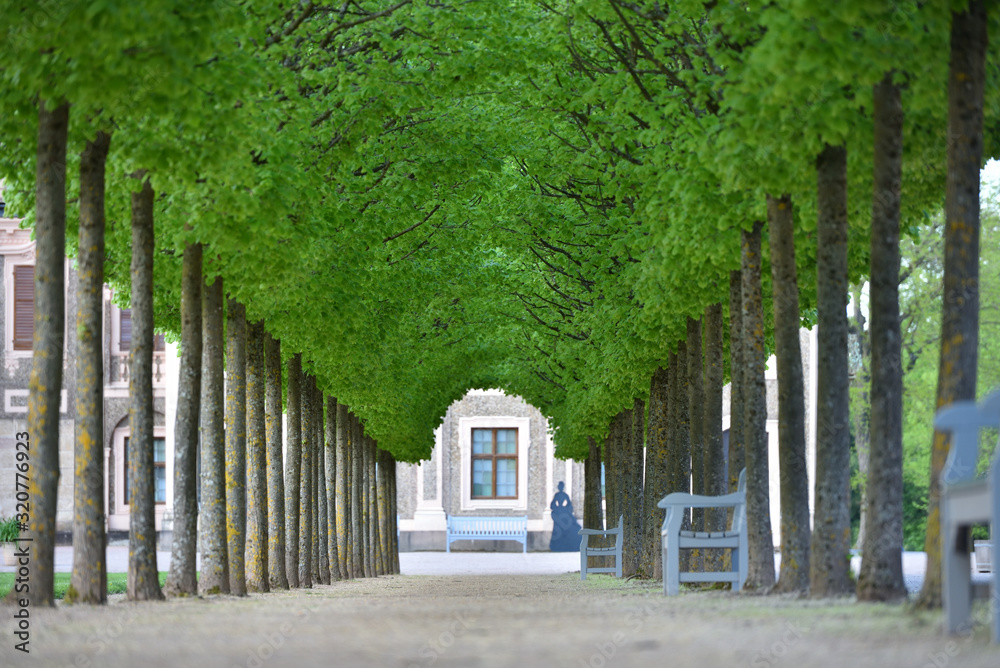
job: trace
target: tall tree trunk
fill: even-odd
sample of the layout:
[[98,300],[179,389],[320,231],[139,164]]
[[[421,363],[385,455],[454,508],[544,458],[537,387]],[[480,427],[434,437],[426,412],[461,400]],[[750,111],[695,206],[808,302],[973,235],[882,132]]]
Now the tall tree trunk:
[[327,517],[327,547],[329,564],[330,580],[335,581],[340,580],[342,576],[339,545],[338,541],[339,537],[340,513],[338,491],[338,430],[339,426],[338,415],[339,407],[336,397],[326,397],[326,416],[324,432],[325,470]]
[[651,578],[662,579],[662,556],[660,548],[660,530],[665,512],[656,505],[667,493],[669,441],[668,443],[670,390],[669,385],[669,370],[661,367],[656,370],[651,379],[645,470],[644,498],[644,550],[646,554],[648,572]]
[[336,510],[337,544],[341,578],[348,579],[353,577],[350,545],[352,541],[350,535],[350,489],[349,432],[349,419],[348,407],[342,403],[337,403],[336,433]]
[[[704,494],[704,459],[705,455],[704,434],[704,408],[705,403],[704,386],[704,365],[702,349],[702,320],[687,317],[687,341],[688,390],[690,437],[691,491],[695,494]],[[700,509],[691,509],[692,526],[695,531],[704,531],[704,511]],[[701,550],[695,550],[696,559],[701,556]]]
[[375,570],[376,552],[376,546],[377,542],[375,534],[376,519],[375,510],[375,497],[376,493],[375,482],[374,440],[367,436],[364,442],[365,450],[365,499],[364,503],[366,523],[366,541],[365,562],[366,574],[370,577],[378,576]]
[[[902,475],[902,377],[898,292],[900,264],[899,239],[904,114],[900,88],[892,82],[893,73],[887,73],[881,82],[875,85],[873,97],[874,145],[874,185],[871,239],[871,263],[869,301],[871,320],[870,330],[872,351],[872,400],[870,426],[870,461],[867,518],[869,523],[857,588],[859,600],[898,600],[907,597],[902,571],[903,528]],[[978,185],[978,162],[975,180]]]
[[378,529],[380,552],[379,573],[385,575],[391,573],[391,543],[389,536],[391,526],[389,502],[389,451],[379,449],[378,454],[377,468],[378,478],[378,497],[379,519]]
[[312,429],[313,413],[312,406],[313,400],[311,376],[304,375],[301,390],[302,403],[301,408],[301,456],[299,518],[299,582],[302,587],[311,588],[313,584],[313,548],[313,506],[314,502],[313,477]]
[[391,573],[396,574],[400,574],[398,534],[398,502],[397,479],[397,465],[394,457],[390,452],[388,471],[389,469],[390,497],[390,519],[392,523],[390,532],[391,550]]
[[127,600],[161,600],[163,596],[159,583],[156,558],[154,445],[153,438],[152,354],[153,350],[153,261],[154,249],[153,212],[154,194],[148,179],[144,179],[140,192],[131,194],[132,237],[131,288],[132,338],[130,353],[129,386],[129,496],[130,516]]
[[[965,12],[952,14],[951,43],[949,74],[948,168],[946,181],[944,290],[941,344],[936,401],[938,410],[957,401],[974,399],[976,394],[979,329],[979,252],[980,220],[979,175],[983,149],[983,112],[988,36],[986,3],[982,0],[971,0]],[[928,556],[927,573],[919,599],[921,607],[941,607],[941,577],[940,476],[951,444],[949,435],[935,431],[931,457],[930,490],[925,548]],[[874,517],[869,506],[870,533],[874,532]],[[875,459],[873,438],[872,468]],[[872,337],[874,370],[874,331]],[[873,387],[873,423],[875,391]],[[995,545],[998,531],[994,528]]]
[[39,127],[36,172],[36,267],[34,277],[34,318],[33,355],[29,383],[28,431],[17,436],[28,444],[30,453],[29,500],[31,511],[29,529],[33,539],[30,545],[31,606],[54,606],[54,568],[55,528],[60,470],[58,461],[60,396],[63,379],[63,356],[65,332],[65,277],[64,262],[65,254],[66,160],[69,107],[65,102],[49,112],[44,101],[39,102]]
[[852,396],[852,404],[851,414],[854,444],[858,462],[859,476],[861,483],[860,515],[859,530],[854,546],[858,550],[862,549],[866,533],[867,517],[867,483],[869,472],[870,448],[869,444],[870,430],[870,403],[869,396],[870,376],[869,369],[870,347],[868,343],[868,335],[865,329],[866,319],[862,312],[860,303],[861,295],[861,285],[852,287],[853,319],[851,326],[851,335],[856,341],[857,355],[851,380]]
[[329,545],[328,522],[329,499],[327,487],[324,411],[324,397],[322,391],[317,388],[315,392],[315,410],[316,416],[314,430],[316,434],[315,445],[317,470],[315,476],[318,483],[318,491],[316,497],[316,506],[318,511],[316,525],[318,529],[318,534],[319,580],[320,584],[330,584],[330,556]]
[[300,587],[299,572],[299,542],[300,520],[302,448],[301,416],[302,410],[302,384],[301,353],[296,353],[291,358],[288,365],[287,416],[287,443],[285,479],[286,503],[286,574],[291,588]]
[[750,589],[769,589],[775,582],[773,538],[770,520],[767,420],[765,372],[766,362],[762,300],[762,280],[761,231],[764,224],[756,220],[752,231],[743,230],[741,241],[742,271],[742,318],[745,344],[743,352],[744,374],[744,444],[747,474],[746,478],[748,539],[748,574],[745,586]]
[[601,481],[601,463],[600,448],[593,437],[588,437],[589,449],[588,456],[584,463],[585,488],[584,495],[584,528],[597,529],[604,529],[602,508]]
[[265,405],[266,373],[264,351],[265,330],[263,320],[248,324],[247,333],[246,366],[247,425],[247,521],[245,546],[246,562],[246,585],[249,592],[269,592],[266,448]]
[[202,304],[202,376],[200,410],[201,432],[201,509],[199,594],[229,593],[229,574],[228,570],[225,438],[223,414],[224,318],[223,311],[224,295],[222,278],[216,278],[205,288]]
[[99,131],[94,140],[88,142],[81,155],[77,308],[76,403],[73,549],[73,569],[70,587],[65,596],[64,601],[97,604],[107,603],[107,577],[103,456],[104,429],[103,368],[104,353],[102,332],[105,231],[105,166],[111,136]]
[[[677,370],[671,398],[674,403],[671,413],[674,417],[670,442],[669,465],[671,472],[671,481],[666,493],[679,492],[691,493],[690,479],[691,439],[689,402],[688,357],[686,341],[679,341],[676,356],[671,352],[670,363],[671,369]],[[685,511],[681,527],[686,531],[691,528],[689,511]]]
[[[723,327],[722,304],[717,302],[706,309],[704,319],[705,356],[704,425],[704,485],[706,494],[714,496],[724,495],[727,490],[722,434],[723,380]],[[726,509],[706,509],[704,519],[706,531],[725,531]],[[716,571],[722,570],[722,559],[718,549],[706,554],[706,569]]]
[[799,334],[800,328],[799,298],[795,257],[793,209],[790,196],[784,195],[779,198],[768,195],[767,200],[774,313],[774,326],[778,379],[779,470],[781,505],[781,568],[777,588],[786,592],[806,592],[809,587],[810,536],[808,490],[808,474],[805,455],[805,416],[804,385]]
[[181,320],[182,353],[179,375],[177,409],[174,432],[174,519],[171,564],[164,592],[170,596],[196,595],[198,590],[196,560],[198,512],[197,480],[198,430],[200,411],[202,348],[202,244],[188,242],[185,247],[182,268]]
[[[728,451],[728,491],[733,493],[737,490],[740,472],[746,465],[744,442],[744,418],[746,398],[745,393],[745,366],[744,357],[745,337],[742,318],[742,271],[733,269],[730,274],[729,315],[730,343],[730,421]],[[731,520],[731,510],[728,514]]]
[[813,597],[844,595],[851,589],[847,557],[850,547],[850,437],[847,303],[849,286],[848,277],[847,151],[845,147],[826,145],[817,159],[817,283],[818,327],[817,374],[818,379],[815,505],[810,564],[810,590]]
[[618,494],[616,474],[617,469],[616,462],[615,433],[617,426],[618,416],[615,416],[609,425],[608,433],[603,448],[603,452],[605,459],[606,515],[606,525],[610,530],[618,526]]
[[364,577],[363,541],[364,535],[362,521],[362,487],[363,483],[361,445],[361,425],[356,415],[351,415],[350,444],[349,443],[351,474],[350,478],[351,506],[351,550],[352,578]]
[[639,575],[642,545],[642,483],[643,467],[644,405],[641,399],[635,399],[632,409],[627,412],[622,441],[624,454],[623,461],[623,501],[624,525],[623,552],[623,576]]
[[267,486],[268,512],[268,564],[270,589],[289,589],[286,571],[285,504],[285,494],[283,478],[282,425],[282,368],[280,342],[267,333],[265,340],[266,394]]
[[226,397],[226,473],[227,535],[229,559],[230,593],[237,596],[246,596],[245,561],[244,557],[246,528],[246,383],[245,371],[246,361],[246,322],[244,305],[230,298],[227,304]]
[[377,464],[378,451],[376,441],[372,438],[369,442],[370,453],[369,460],[369,479],[370,527],[372,562],[372,571],[374,576],[381,575],[380,569],[381,551],[381,538],[379,534],[380,521],[378,497]]

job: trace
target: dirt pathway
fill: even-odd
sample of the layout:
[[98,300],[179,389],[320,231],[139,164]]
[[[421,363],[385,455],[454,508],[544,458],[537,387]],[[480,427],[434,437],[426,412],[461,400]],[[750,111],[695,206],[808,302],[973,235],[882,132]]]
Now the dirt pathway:
[[985,625],[980,624],[971,638],[947,638],[940,633],[940,615],[914,615],[898,607],[803,601],[777,597],[736,596],[721,592],[690,593],[667,600],[657,587],[598,576],[581,583],[577,574],[500,576],[392,576],[241,599],[222,597],[134,605],[118,600],[104,609],[64,607],[49,611],[32,611],[30,656],[14,651],[10,615],[4,611],[0,666],[91,666],[268,668],[310,666],[563,666],[601,668],[613,666],[770,666],[891,667],[1000,666],[1000,650],[987,644]]

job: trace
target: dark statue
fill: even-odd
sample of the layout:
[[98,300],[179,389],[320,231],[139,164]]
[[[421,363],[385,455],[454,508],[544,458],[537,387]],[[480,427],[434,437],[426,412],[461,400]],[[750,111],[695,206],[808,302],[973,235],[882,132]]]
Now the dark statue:
[[581,539],[579,533],[581,526],[574,516],[572,503],[569,496],[564,490],[565,484],[561,480],[558,484],[558,491],[554,496],[550,504],[553,527],[552,536],[550,542],[550,551],[557,552],[564,552],[579,551]]

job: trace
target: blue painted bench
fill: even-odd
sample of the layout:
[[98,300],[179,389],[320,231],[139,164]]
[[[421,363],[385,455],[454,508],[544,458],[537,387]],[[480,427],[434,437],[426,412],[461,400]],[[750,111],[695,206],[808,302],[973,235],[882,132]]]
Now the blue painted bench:
[[447,524],[446,551],[450,553],[450,545],[457,540],[511,540],[521,542],[526,554],[527,536],[527,516],[513,517],[448,516]]
[[[959,401],[940,409],[933,424],[939,431],[952,433],[952,444],[940,477],[941,489],[940,499],[943,583],[942,589],[947,631],[957,633],[969,628],[973,594],[969,553],[971,528],[977,524],[990,523],[994,545],[997,541],[997,529],[1000,518],[1000,446],[992,454],[990,470],[984,478],[977,477],[981,428],[1000,428],[1000,389],[994,391],[979,404],[974,401]],[[991,581],[992,632],[993,642],[1000,643],[1000,574],[994,566]]]
[[[586,580],[587,573],[614,573],[618,578],[622,577],[623,515],[620,517],[617,529],[596,530],[592,529],[582,529],[578,532],[582,537],[580,545],[581,561],[581,580]],[[588,556],[607,556],[614,557],[615,567],[588,568]],[[615,537],[615,545],[608,547],[601,546],[593,547],[588,545],[589,536]]]
[[[659,501],[657,506],[666,510],[665,519],[661,529],[663,582],[665,595],[678,595],[681,582],[731,582],[734,591],[740,591],[747,577],[748,565],[746,510],[746,469],[740,474],[737,492],[720,496],[706,496],[680,492],[669,494]],[[680,572],[680,550],[693,548],[732,548],[732,572]],[[686,508],[725,508],[734,507],[733,523],[730,530],[710,532],[681,531]]]

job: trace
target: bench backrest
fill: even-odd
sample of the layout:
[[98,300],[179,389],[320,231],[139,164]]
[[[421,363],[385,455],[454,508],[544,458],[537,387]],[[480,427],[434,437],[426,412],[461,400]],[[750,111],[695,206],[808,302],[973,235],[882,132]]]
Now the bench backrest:
[[470,517],[448,516],[448,533],[473,533],[485,535],[507,535],[523,533],[527,531],[527,516],[515,517]]
[[[934,422],[935,428],[940,431],[952,433],[952,443],[945,466],[941,474],[941,481],[944,486],[952,485],[975,479],[979,450],[980,432],[981,428],[1000,427],[1000,389],[994,391],[978,404],[974,400],[959,401],[945,407],[938,412]],[[992,474],[995,480],[998,475],[996,470],[998,453],[993,455]]]

